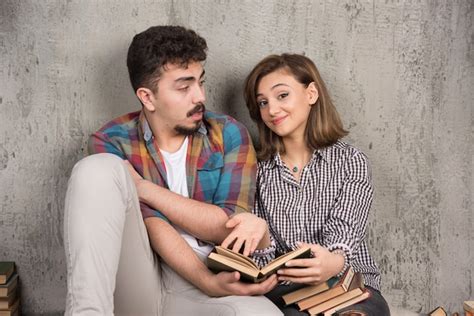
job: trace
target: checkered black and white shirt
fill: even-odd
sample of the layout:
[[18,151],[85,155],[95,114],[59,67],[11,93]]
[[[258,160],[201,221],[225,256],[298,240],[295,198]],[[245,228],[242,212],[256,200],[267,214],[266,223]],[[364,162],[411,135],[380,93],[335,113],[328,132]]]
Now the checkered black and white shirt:
[[345,252],[346,263],[351,265],[355,271],[363,274],[365,284],[379,290],[380,286],[380,274],[377,266],[369,253],[365,239],[367,219],[373,196],[371,174],[366,156],[357,149],[339,140],[336,144],[314,152],[311,160],[302,170],[299,184],[278,154],[266,161],[259,162],[257,176],[257,189],[254,213],[266,220],[270,229],[272,244],[269,248],[256,252],[253,258],[261,267],[271,260],[295,248],[298,241],[322,245],[331,250],[341,249]]

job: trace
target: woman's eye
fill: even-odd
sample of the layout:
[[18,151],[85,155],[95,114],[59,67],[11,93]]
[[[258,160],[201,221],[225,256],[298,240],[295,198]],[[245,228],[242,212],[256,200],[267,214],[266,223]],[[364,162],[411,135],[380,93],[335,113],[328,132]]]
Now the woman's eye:
[[257,106],[258,104],[259,108],[263,108],[269,103],[265,100],[259,100],[261,101],[257,101]]
[[281,99],[279,100],[286,98],[288,95],[288,93],[283,93],[279,95],[278,94],[278,99]]

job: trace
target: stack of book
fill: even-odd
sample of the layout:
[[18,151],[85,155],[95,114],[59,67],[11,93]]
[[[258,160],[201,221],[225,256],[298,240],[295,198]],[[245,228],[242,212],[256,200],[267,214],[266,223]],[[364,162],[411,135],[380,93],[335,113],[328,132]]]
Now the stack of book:
[[463,306],[465,312],[465,316],[474,316],[474,301],[464,301]]
[[443,307],[439,306],[432,311],[428,313],[428,316],[448,316],[447,312],[445,311]]
[[300,311],[305,311],[312,315],[322,314],[325,316],[329,316],[344,308],[360,302],[370,297],[370,292],[364,287],[363,278],[360,273],[355,273],[353,269],[349,267],[340,279],[333,278],[321,284],[306,287],[287,294],[282,297],[286,305],[296,304]]
[[14,262],[0,262],[0,316],[16,316],[20,314],[19,311],[20,299],[18,283],[18,275],[16,271]]

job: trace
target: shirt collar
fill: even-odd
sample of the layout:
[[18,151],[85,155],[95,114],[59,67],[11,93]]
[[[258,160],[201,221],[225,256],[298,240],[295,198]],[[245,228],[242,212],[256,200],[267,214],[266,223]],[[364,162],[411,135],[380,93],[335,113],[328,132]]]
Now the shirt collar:
[[[335,145],[331,145],[333,146],[330,146],[319,149],[314,150],[310,162],[307,164],[312,164],[320,159],[326,162],[329,162],[331,157],[331,152],[335,147]],[[279,153],[277,153],[262,164],[262,167],[266,169],[271,169],[277,166],[281,168],[284,167],[284,164]]]

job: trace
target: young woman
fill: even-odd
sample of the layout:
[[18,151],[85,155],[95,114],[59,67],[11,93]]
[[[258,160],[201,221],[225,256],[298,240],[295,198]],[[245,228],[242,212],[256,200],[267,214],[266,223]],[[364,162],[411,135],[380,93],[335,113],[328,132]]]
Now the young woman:
[[365,238],[367,217],[372,201],[373,191],[370,171],[367,158],[362,152],[340,140],[346,134],[338,114],[330,99],[327,89],[314,63],[305,56],[293,54],[270,55],[255,66],[246,79],[244,91],[246,103],[252,118],[258,125],[260,144],[258,152],[257,194],[255,205],[255,213],[266,220],[270,231],[272,246],[263,251],[256,251],[253,258],[263,265],[270,260],[304,244],[310,245],[313,255],[311,259],[296,259],[289,262],[284,269],[278,270],[278,279],[284,282],[267,295],[283,310],[286,315],[304,315],[294,307],[284,307],[280,296],[306,284],[316,284],[341,275],[350,266],[362,274],[366,287],[371,293],[371,297],[365,301],[350,307],[348,313],[360,312],[364,315],[390,315],[388,306],[380,291],[380,273],[368,250]]

